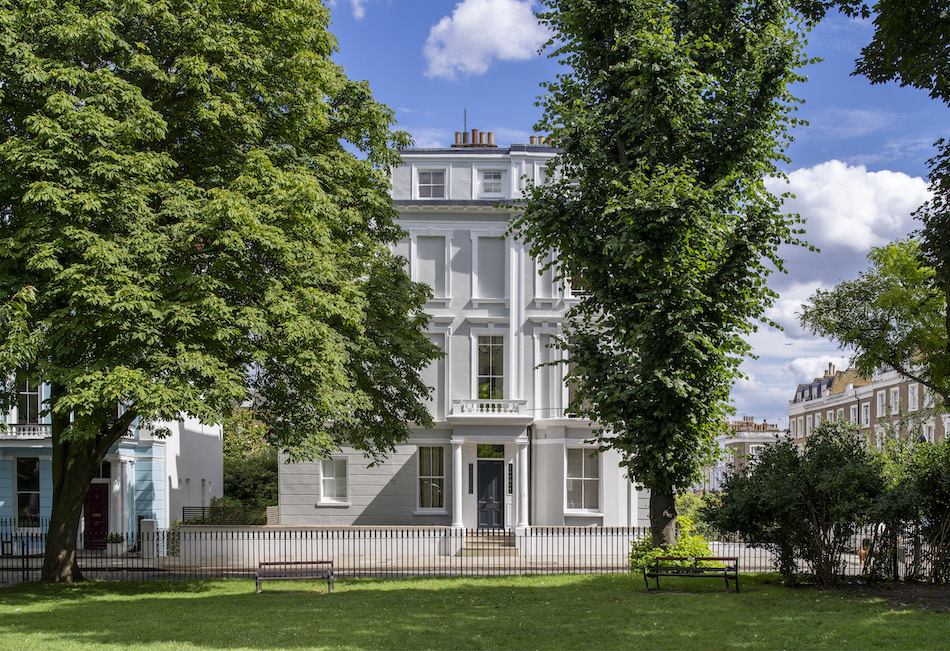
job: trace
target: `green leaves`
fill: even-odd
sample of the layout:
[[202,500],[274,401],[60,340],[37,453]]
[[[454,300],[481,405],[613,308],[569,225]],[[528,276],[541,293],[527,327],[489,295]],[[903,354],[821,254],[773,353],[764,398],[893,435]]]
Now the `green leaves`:
[[571,312],[572,322],[562,343],[573,366],[571,379],[577,386],[570,408],[601,423],[600,446],[620,450],[632,476],[654,491],[667,492],[690,485],[714,449],[713,439],[728,409],[727,399],[742,357],[750,349],[743,339],[774,298],[764,280],[778,264],[777,246],[793,239],[792,221],[778,212],[780,201],[765,190],[762,179],[777,172],[774,163],[786,143],[792,99],[786,87],[800,78],[795,71],[801,61],[799,35],[789,27],[790,5],[780,1],[693,2],[686,5],[655,0],[551,0],[540,18],[552,28],[560,45],[551,53],[566,66],[541,102],[546,110],[537,130],[550,133],[564,152],[558,159],[562,181],[531,188],[528,209],[512,227],[529,242],[536,258],[553,251],[563,279],[583,278],[586,292]]
[[[9,300],[27,284],[35,288],[35,301],[8,338],[12,346],[29,333],[29,360],[38,377],[65,387],[51,411],[84,415],[71,436],[99,437],[103,431],[95,416],[120,400],[145,422],[187,414],[216,422],[252,393],[267,406],[260,410],[281,446],[308,454],[325,454],[351,435],[357,447],[375,455],[407,435],[406,421],[428,422],[417,371],[438,353],[422,334],[424,291],[389,260],[388,244],[399,237],[388,195],[388,172],[407,136],[391,132],[392,112],[374,101],[366,83],[350,81],[330,57],[335,49],[327,8],[315,0],[246,1],[182,3],[124,0],[109,6],[34,0],[0,5],[0,210],[0,295]],[[366,154],[359,160],[347,150],[348,143]]]

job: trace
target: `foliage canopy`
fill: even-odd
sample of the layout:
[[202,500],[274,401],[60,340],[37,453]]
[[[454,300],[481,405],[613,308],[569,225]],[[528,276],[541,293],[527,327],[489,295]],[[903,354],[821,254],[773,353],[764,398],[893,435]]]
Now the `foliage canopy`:
[[[417,372],[439,353],[423,336],[425,287],[412,283],[387,245],[399,237],[389,196],[387,174],[407,136],[390,131],[392,112],[374,100],[366,84],[350,80],[331,58],[337,44],[327,28],[330,11],[317,0],[215,1],[116,0],[64,3],[57,0],[13,0],[0,5],[0,297],[9,300],[28,286],[34,287],[27,322],[30,379],[52,385],[47,408],[53,423],[53,547],[69,550],[86,487],[102,454],[132,426],[188,414],[215,423],[253,393],[263,405],[259,412],[277,443],[297,459],[325,455],[343,440],[372,456],[408,435],[407,422],[431,422],[420,400],[428,393]],[[47,555],[46,579],[68,580],[78,576],[67,554]],[[24,336],[23,330],[0,330],[5,348]],[[125,407],[118,419],[111,415],[117,402]]]

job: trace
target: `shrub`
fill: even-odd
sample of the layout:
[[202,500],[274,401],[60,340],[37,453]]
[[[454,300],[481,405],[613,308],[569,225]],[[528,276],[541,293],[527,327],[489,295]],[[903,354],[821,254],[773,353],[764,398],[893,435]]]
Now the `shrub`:
[[869,449],[853,429],[844,424],[824,423],[814,430],[803,451],[790,442],[781,442],[763,449],[755,464],[727,476],[719,505],[705,510],[707,516],[722,533],[738,533],[746,543],[770,549],[777,555],[777,568],[787,580],[796,580],[798,559],[804,560],[820,585],[834,585],[842,573],[843,554],[858,528],[872,521],[875,504],[885,493],[885,482],[881,455]]
[[715,538],[716,533],[715,527],[706,520],[705,512],[720,500],[717,493],[705,493],[683,492],[676,495],[676,508],[678,514],[685,517],[693,523],[695,532],[709,539]]
[[[669,556],[700,557],[713,555],[705,536],[694,532],[694,523],[686,516],[677,516],[677,524],[679,531],[677,545],[670,546],[653,547],[651,534],[642,537],[633,542],[629,558],[631,570],[636,570],[653,563],[658,557]],[[690,563],[674,561],[667,563],[672,566],[684,566]],[[708,566],[716,563],[707,562]]]
[[125,539],[122,533],[114,532],[110,533],[106,536],[106,543],[123,543]]

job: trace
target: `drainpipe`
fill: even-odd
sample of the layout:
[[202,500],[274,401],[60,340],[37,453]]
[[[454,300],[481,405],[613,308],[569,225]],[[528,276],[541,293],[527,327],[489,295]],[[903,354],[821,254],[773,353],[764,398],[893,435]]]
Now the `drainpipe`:
[[533,501],[532,497],[533,491],[533,475],[532,471],[533,465],[533,437],[534,425],[530,423],[527,427],[528,445],[528,467],[527,471],[528,475],[528,527],[533,526]]

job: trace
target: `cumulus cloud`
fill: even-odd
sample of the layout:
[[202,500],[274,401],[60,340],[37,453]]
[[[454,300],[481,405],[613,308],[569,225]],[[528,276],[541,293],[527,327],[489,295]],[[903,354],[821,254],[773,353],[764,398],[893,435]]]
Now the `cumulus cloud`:
[[454,136],[447,130],[437,128],[421,127],[401,127],[410,133],[413,139],[413,146],[423,148],[433,148],[446,147],[454,141]]
[[786,200],[785,210],[798,213],[806,220],[809,242],[820,247],[839,246],[865,252],[872,247],[906,236],[913,229],[911,213],[930,197],[925,180],[902,173],[885,170],[870,173],[864,166],[850,166],[838,160],[833,160],[808,168],[803,168],[790,173],[788,187],[778,180],[771,180],[768,185],[773,192],[790,191],[797,198]]
[[424,47],[424,54],[427,64],[426,77],[454,79],[458,75],[481,75],[496,61],[512,61],[527,60],[536,56],[539,48],[549,37],[548,30],[537,22],[531,0],[463,0],[455,8],[451,16],[444,17],[432,27]]
[[766,310],[766,316],[784,328],[784,332],[787,337],[796,338],[805,336],[810,337],[811,335],[802,330],[798,322],[802,306],[818,289],[828,289],[824,285],[812,283],[796,283],[780,290],[779,298],[772,307]]
[[828,369],[829,364],[833,364],[837,370],[845,370],[848,366],[849,358],[845,356],[838,356],[823,355],[815,357],[799,357],[785,363],[783,367],[783,374],[793,386],[802,383],[808,383],[823,376]]

